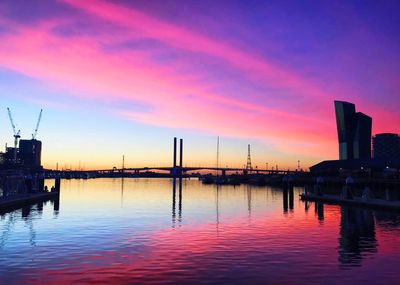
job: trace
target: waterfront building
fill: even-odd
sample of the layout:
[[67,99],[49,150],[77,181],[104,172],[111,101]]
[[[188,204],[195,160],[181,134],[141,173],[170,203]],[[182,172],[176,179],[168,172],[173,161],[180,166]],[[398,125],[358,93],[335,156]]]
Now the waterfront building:
[[358,159],[366,159],[371,158],[371,140],[372,118],[360,112],[356,112],[355,105],[351,103],[342,101],[334,101],[335,109],[339,147],[339,160]]
[[4,153],[0,153],[0,169],[17,169],[38,170],[42,170],[41,161],[42,142],[38,140],[30,139],[32,140],[19,140],[19,147],[16,148],[12,147],[6,147],[6,151]]
[[374,158],[387,158],[400,159],[400,137],[398,134],[390,133],[384,133],[380,134],[376,134],[373,138],[373,154]]
[[20,140],[19,143],[19,158],[23,165],[27,167],[32,167],[34,168],[41,167],[41,156],[42,142],[38,140],[30,139],[32,140]]
[[339,160],[335,160],[323,161],[309,168],[312,173],[337,174],[344,170],[354,171],[382,173],[394,170],[400,171],[400,136],[396,134],[377,134],[373,139],[373,148],[374,158],[371,158],[371,140],[372,118],[362,113],[356,111],[355,105],[349,102],[335,101],[335,109],[338,135],[339,145]]
[[355,116],[355,126],[356,124],[355,132],[353,140],[353,149],[354,159],[371,159],[371,147],[372,125],[372,118],[358,111]]

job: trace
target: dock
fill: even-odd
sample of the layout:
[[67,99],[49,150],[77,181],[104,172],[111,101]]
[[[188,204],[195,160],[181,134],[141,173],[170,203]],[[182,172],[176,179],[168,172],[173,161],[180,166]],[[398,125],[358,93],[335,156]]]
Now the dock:
[[389,210],[400,211],[400,201],[389,201],[381,199],[371,199],[365,200],[360,197],[355,197],[352,199],[345,199],[337,195],[321,194],[323,195],[306,194],[300,194],[300,199],[304,201],[308,201],[323,202],[328,204],[341,205],[347,205],[360,207]]
[[33,194],[28,194],[13,196],[8,198],[4,198],[0,199],[0,213],[3,212],[8,212],[8,211],[16,209],[21,208],[27,205],[31,205],[36,203],[45,202],[51,200],[55,200],[59,198],[60,193],[58,192],[42,192]]

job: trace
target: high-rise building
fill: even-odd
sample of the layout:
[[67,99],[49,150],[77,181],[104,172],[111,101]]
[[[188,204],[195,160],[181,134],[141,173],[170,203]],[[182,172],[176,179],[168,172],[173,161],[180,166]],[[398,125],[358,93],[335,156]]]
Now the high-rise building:
[[339,156],[340,160],[355,159],[366,159],[371,158],[371,140],[372,118],[360,112],[356,112],[354,104],[348,102],[338,101],[334,101],[335,109],[339,144]]
[[373,154],[374,158],[400,159],[400,137],[398,134],[390,133],[383,133],[381,134],[376,134],[373,138]]
[[341,160],[345,159],[349,159],[353,158],[353,145],[354,129],[355,129],[354,125],[355,105],[347,102],[335,101],[335,109],[337,126],[339,146],[339,156]]
[[32,139],[33,140],[20,140],[19,143],[19,158],[21,162],[24,166],[31,167],[41,167],[41,153],[42,145],[41,141]]
[[358,112],[355,116],[356,126],[353,142],[354,159],[371,159],[371,140],[372,132],[371,134],[372,128],[372,118],[362,113]]

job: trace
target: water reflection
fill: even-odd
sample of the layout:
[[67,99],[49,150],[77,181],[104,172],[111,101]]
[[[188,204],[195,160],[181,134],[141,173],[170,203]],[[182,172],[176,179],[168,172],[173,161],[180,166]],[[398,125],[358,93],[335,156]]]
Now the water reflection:
[[[175,228],[176,224],[176,179],[174,178],[173,177],[172,184],[172,227]],[[179,226],[182,221],[182,178],[179,178],[178,185],[178,220]]]
[[[372,210],[356,208],[345,206],[340,207],[340,229],[338,257],[339,263],[342,268],[346,268],[356,266],[360,266],[362,259],[366,256],[377,252],[377,242],[375,234],[375,224],[374,213]],[[314,205],[315,214],[320,222],[324,221],[324,203],[319,202],[315,202]],[[308,207],[306,203],[305,211],[308,211]]]
[[319,221],[322,222],[324,221],[324,204],[321,202],[315,202],[315,212],[317,216]]
[[[158,284],[273,284],[277,282],[284,284],[302,284],[311,283],[338,284],[361,283],[372,270],[375,275],[385,276],[385,281],[394,283],[398,280],[397,273],[400,262],[400,249],[395,232],[400,234],[400,216],[349,208],[323,204],[303,203],[297,198],[302,188],[288,189],[264,187],[202,185],[198,180],[177,180],[157,179],[111,179],[63,182],[62,203],[62,212],[55,220],[54,216],[59,210],[59,201],[36,205],[0,216],[0,284],[24,284],[27,279],[37,283]],[[372,257],[366,262],[359,262],[368,255]]]
[[18,220],[16,217],[16,212],[11,212],[13,213],[1,215],[1,220],[7,220],[3,229],[3,231],[0,237],[0,249],[2,249],[5,245],[8,239],[12,229],[14,226],[14,225]]
[[360,266],[362,258],[369,254],[377,252],[377,241],[375,235],[375,224],[373,212],[371,210],[354,208],[343,206],[341,210],[340,236],[339,241],[339,263],[344,266],[350,265],[355,266]]
[[248,216],[250,222],[251,219],[252,203],[252,187],[249,185],[247,185],[247,191],[246,189],[247,198],[247,202]]
[[58,198],[51,200],[51,202],[53,206],[53,212],[55,217],[57,217],[59,215],[60,205],[60,201],[59,196]]
[[[32,205],[27,205],[22,208],[22,218],[29,230],[29,240],[30,244],[32,247],[36,246],[36,232],[34,228],[33,221],[32,217],[30,217],[32,209]],[[39,217],[42,213],[43,207],[43,203],[40,203],[36,205],[36,212]]]
[[124,189],[124,183],[125,185],[124,177],[121,177],[121,208],[123,205]]
[[216,225],[217,235],[219,235],[219,199],[220,185],[216,185],[215,190],[216,188],[215,195],[215,203],[216,221]]
[[306,214],[308,212],[311,204],[311,201],[310,203],[307,199],[305,202],[304,200],[304,207]]
[[[51,199],[45,202],[39,202],[35,204],[29,205],[25,205],[21,208],[13,210],[12,209],[4,210],[0,213],[1,220],[3,221],[7,220],[4,227],[3,226],[3,231],[0,237],[0,249],[4,247],[14,227],[18,221],[23,221],[27,230],[28,228],[29,242],[30,246],[35,247],[36,245],[36,236],[37,236],[34,224],[34,220],[42,218],[44,207],[49,203],[53,205],[53,213],[56,218],[59,214],[59,210],[60,204],[59,197]],[[17,218],[20,214],[21,218]]]

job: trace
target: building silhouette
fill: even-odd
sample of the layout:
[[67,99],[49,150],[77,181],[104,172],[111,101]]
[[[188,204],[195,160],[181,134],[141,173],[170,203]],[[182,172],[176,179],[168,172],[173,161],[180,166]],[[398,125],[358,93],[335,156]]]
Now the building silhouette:
[[400,137],[398,134],[390,133],[384,133],[380,134],[376,134],[373,138],[373,154],[374,158],[387,158],[400,159]]
[[19,158],[22,164],[25,166],[34,168],[41,167],[41,155],[42,143],[41,141],[32,139],[33,140],[20,140],[19,143]]
[[355,105],[351,103],[342,101],[334,101],[336,117],[339,146],[339,160],[360,159],[371,159],[371,144],[372,122],[372,118],[360,112],[356,112]]
[[[41,161],[42,142],[38,140],[33,139],[29,140],[23,140],[23,139],[19,141],[19,147],[16,148],[12,147],[6,147],[6,151],[3,153],[0,152],[0,169],[15,169],[38,170],[42,170]],[[16,160],[15,157],[15,152],[16,154]]]
[[339,160],[326,160],[310,167],[311,173],[326,175],[336,175],[350,171],[357,174],[359,172],[370,173],[367,175],[387,175],[389,169],[400,170],[400,136],[396,134],[377,134],[373,139],[373,148],[374,157],[371,159],[371,140],[372,118],[360,112],[357,112],[354,104],[348,102],[338,101],[334,101],[335,110],[339,145]]

